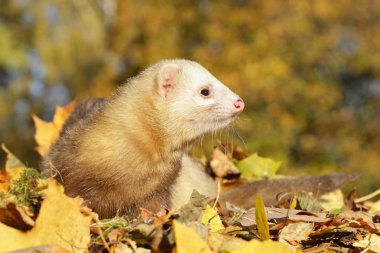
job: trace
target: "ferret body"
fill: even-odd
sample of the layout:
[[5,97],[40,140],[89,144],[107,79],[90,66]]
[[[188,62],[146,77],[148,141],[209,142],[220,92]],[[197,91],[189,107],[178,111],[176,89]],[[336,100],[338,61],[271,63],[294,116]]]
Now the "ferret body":
[[182,161],[186,159],[185,155],[188,148],[199,137],[209,132],[225,127],[231,123],[244,108],[243,101],[199,64],[191,61],[183,60],[164,60],[148,68],[119,88],[113,96],[107,99],[95,99],[86,101],[78,105],[66,123],[57,142],[53,145],[47,156],[43,159],[42,168],[47,174],[53,175],[64,185],[66,193],[71,196],[81,195],[101,218],[111,217],[117,214],[137,215],[141,206],[154,212],[173,206],[173,199],[181,189],[180,183],[185,181],[189,171],[181,172]]

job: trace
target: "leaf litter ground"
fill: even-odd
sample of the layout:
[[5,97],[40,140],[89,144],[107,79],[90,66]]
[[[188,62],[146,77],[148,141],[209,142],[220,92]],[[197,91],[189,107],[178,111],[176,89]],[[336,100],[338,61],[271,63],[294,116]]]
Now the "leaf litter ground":
[[[256,204],[244,209],[222,200],[209,199],[194,191],[188,203],[178,210],[163,210],[158,214],[142,208],[138,218],[130,219],[126,216],[99,221],[97,214],[83,205],[83,200],[79,198],[71,198],[62,193],[65,189],[52,179],[47,179],[36,170],[28,168],[3,146],[8,156],[4,169],[0,171],[0,253],[23,249],[27,251],[52,252],[207,252],[372,252],[380,252],[380,201],[369,201],[380,194],[380,190],[358,199],[353,191],[345,197],[339,189],[325,194],[319,189],[306,189],[313,192],[287,192],[277,197],[274,203],[267,202],[264,195],[275,185],[292,182],[297,185],[312,182],[316,178],[287,180],[259,180],[274,177],[280,166],[278,162],[253,154],[248,156],[238,147],[233,149],[227,145],[215,150],[208,164],[212,175],[224,184],[222,189],[236,188],[232,196],[240,200],[239,204],[251,203],[254,196]],[[74,107],[74,102],[65,108],[58,108],[53,122],[44,122],[35,116],[37,149],[42,156],[47,153],[51,144],[55,142],[65,121]],[[357,177],[328,176],[332,185],[340,185]],[[257,194],[249,194],[253,189]],[[242,182],[248,183],[242,186]]]
[[[52,179],[46,179],[38,172],[25,166],[7,150],[8,160],[5,169],[1,171],[0,184],[1,193],[0,224],[0,245],[1,253],[24,248],[35,249],[45,252],[55,251],[62,252],[172,252],[175,248],[176,252],[356,252],[380,252],[380,227],[379,202],[370,202],[365,198],[357,199],[351,194],[344,199],[340,190],[318,198],[304,192],[300,192],[287,202],[283,202],[277,207],[266,207],[259,196],[255,207],[245,210],[228,203],[216,202],[194,191],[188,203],[178,210],[165,210],[156,214],[142,208],[138,219],[130,219],[126,216],[105,220],[99,220],[96,214],[84,206],[81,198],[71,198],[63,194],[63,188]],[[340,208],[327,210],[328,205]]]

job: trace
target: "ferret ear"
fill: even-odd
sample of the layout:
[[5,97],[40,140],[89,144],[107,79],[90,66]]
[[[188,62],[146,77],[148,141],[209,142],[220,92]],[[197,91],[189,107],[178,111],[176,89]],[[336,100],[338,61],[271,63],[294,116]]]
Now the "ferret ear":
[[168,63],[164,65],[163,65],[159,71],[158,73],[157,80],[157,90],[161,97],[166,97],[168,93],[172,91],[178,83],[181,71],[181,67],[174,63]]

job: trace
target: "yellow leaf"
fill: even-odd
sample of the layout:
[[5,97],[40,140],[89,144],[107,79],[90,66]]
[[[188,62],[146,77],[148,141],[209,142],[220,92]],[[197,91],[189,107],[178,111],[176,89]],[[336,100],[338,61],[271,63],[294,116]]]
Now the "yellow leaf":
[[370,208],[369,213],[375,213],[380,212],[380,200],[379,200],[375,202],[366,202],[366,206],[367,204]]
[[230,252],[241,247],[242,246],[248,242],[244,240],[237,237],[219,233],[210,233],[208,237],[208,243],[211,249],[216,252]]
[[319,201],[324,210],[328,210],[326,211],[338,210],[344,207],[344,196],[341,190],[339,189],[336,190],[323,195],[319,198]]
[[274,176],[277,171],[280,167],[281,162],[276,162],[271,159],[258,156],[256,152],[248,157],[238,162],[236,165],[242,174],[242,176],[251,181],[253,180],[253,177],[266,177],[270,178]]
[[21,174],[27,167],[12,153],[4,146],[6,145],[2,145],[2,149],[6,152],[7,156],[5,167],[6,172],[9,178],[13,180],[14,180],[18,179]]
[[80,210],[80,199],[76,198],[74,199],[64,195],[62,186],[52,179],[50,179],[48,188],[46,191],[46,197],[42,204],[39,215],[34,226],[31,230],[24,232],[0,223],[0,249],[5,252],[42,245],[57,245],[70,251],[79,252],[86,252],[90,241],[90,225],[92,217],[83,215]]
[[380,253],[380,238],[378,235],[374,234],[367,234],[367,235],[363,240],[356,242],[353,243],[354,248],[355,247],[367,249],[368,248],[372,251],[378,253]]
[[179,253],[196,253],[201,252],[203,253],[212,252],[211,250],[206,243],[200,237],[196,232],[194,229],[174,220],[173,222],[174,232],[176,244],[176,252]]
[[45,156],[48,152],[51,146],[58,138],[64,124],[68,118],[75,107],[75,100],[67,105],[63,108],[59,106],[56,107],[56,111],[53,118],[53,122],[47,122],[41,119],[35,115],[32,115],[36,129],[36,132],[34,137],[36,142],[39,145],[35,148],[41,156]]
[[298,202],[297,197],[293,197],[289,205],[289,209],[290,209],[294,210],[296,207]]
[[261,252],[265,253],[263,252],[287,253],[291,253],[291,251],[288,247],[283,244],[279,242],[275,242],[270,240],[267,240],[262,242],[258,240],[253,239],[241,247],[235,250],[231,251],[231,253],[242,253]]
[[0,192],[8,192],[9,188],[9,181],[12,180],[16,180],[20,177],[21,173],[27,169],[26,166],[7,149],[3,143],[2,148],[6,153],[7,154],[7,158],[5,166],[5,170],[1,171],[0,178]]
[[211,232],[217,232],[224,229],[224,227],[220,218],[220,217],[215,209],[208,205],[207,205],[205,210],[201,218],[201,223],[207,226],[208,225],[210,229]]
[[258,232],[261,240],[266,240],[270,239],[269,228],[265,207],[262,199],[260,195],[257,195],[256,200],[255,216]]

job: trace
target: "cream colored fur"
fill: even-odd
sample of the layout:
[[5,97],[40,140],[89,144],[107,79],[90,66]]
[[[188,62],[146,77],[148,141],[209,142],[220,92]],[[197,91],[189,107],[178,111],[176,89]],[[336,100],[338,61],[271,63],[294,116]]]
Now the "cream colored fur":
[[196,190],[201,194],[211,198],[216,198],[217,192],[217,185],[215,181],[208,175],[204,171],[204,166],[200,162],[195,160],[187,155],[184,155],[182,159],[182,168],[178,177],[172,188],[171,207],[177,209],[189,202],[190,197],[194,189]]

